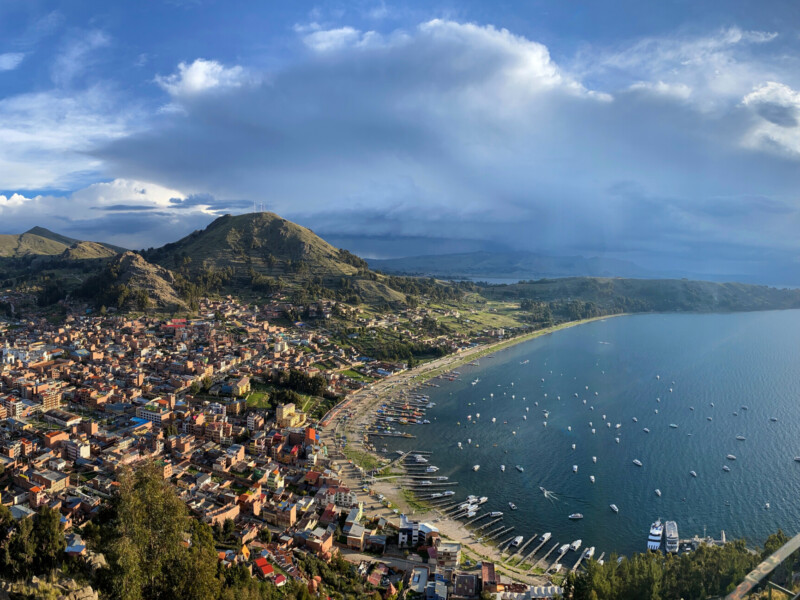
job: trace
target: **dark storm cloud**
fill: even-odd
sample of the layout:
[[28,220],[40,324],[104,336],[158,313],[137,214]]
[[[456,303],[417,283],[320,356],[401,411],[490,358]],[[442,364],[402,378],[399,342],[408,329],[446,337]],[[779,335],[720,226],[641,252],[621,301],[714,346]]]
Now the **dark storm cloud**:
[[[617,90],[591,90],[551,59],[545,46],[490,27],[436,21],[386,37],[350,30],[316,31],[307,37],[309,58],[266,77],[209,61],[182,64],[178,73],[158,79],[171,98],[156,127],[108,144],[98,154],[118,173],[199,194],[170,204],[175,208],[206,205],[211,210],[249,211],[254,200],[325,235],[353,241],[381,237],[403,240],[473,240],[476,246],[495,244],[552,253],[633,254],[680,259],[701,251],[716,252],[709,260],[726,261],[738,247],[754,253],[768,248],[784,253],[796,251],[797,197],[800,181],[792,138],[781,137],[792,129],[797,97],[790,85],[765,83],[764,77],[781,75],[762,68],[747,49],[753,44],[770,44],[775,35],[727,29],[704,38],[651,42],[632,52],[596,58],[605,68],[625,69],[636,84]],[[410,242],[405,252],[393,247],[397,254],[415,254],[419,244]],[[226,204],[214,198],[247,198]]]

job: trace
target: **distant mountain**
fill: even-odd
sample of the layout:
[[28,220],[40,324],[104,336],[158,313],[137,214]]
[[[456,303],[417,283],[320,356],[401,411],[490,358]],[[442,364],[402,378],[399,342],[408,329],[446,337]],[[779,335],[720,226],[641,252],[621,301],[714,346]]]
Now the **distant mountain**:
[[248,288],[255,290],[271,289],[275,286],[294,288],[311,284],[330,289],[347,290],[358,295],[365,302],[405,303],[405,293],[390,286],[387,277],[370,272],[367,262],[347,251],[335,248],[308,229],[268,212],[234,216],[228,215],[216,219],[206,228],[195,232],[178,241],[144,253],[145,259],[182,274],[193,281],[222,280],[229,289],[241,290]]
[[657,274],[628,261],[604,258],[575,256],[550,256],[528,252],[472,252],[468,253],[420,256],[391,259],[367,259],[371,268],[384,272],[440,277],[454,279],[462,278],[475,279],[483,278],[528,279],[577,276],[604,277],[614,276],[623,277],[651,277]]
[[749,311],[800,308],[800,289],[780,289],[766,286],[738,283],[721,283],[680,279],[576,278],[545,279],[529,282],[487,287],[482,292],[484,296],[495,299],[528,301],[532,303],[553,303],[550,311],[562,311],[566,319],[585,316],[596,308],[603,314],[614,312],[705,312]]
[[91,251],[86,247],[79,249],[75,253],[60,257],[65,258],[79,258],[86,254],[99,254],[111,256],[125,250],[113,245],[90,242],[85,242],[58,234],[41,227],[35,227],[22,234],[10,234],[0,235],[0,258],[22,258],[40,256],[57,256],[62,255],[72,247],[83,244],[91,244],[93,249]]
[[66,249],[60,256],[61,259],[73,261],[84,260],[103,259],[107,259],[117,255],[118,253],[110,247],[106,245],[93,242],[76,242]]

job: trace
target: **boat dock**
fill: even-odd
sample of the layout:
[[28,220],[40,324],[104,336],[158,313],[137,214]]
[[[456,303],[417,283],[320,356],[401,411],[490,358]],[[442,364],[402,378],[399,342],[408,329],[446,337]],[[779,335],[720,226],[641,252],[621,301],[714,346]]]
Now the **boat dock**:
[[545,540],[540,543],[527,555],[520,561],[520,565],[528,561],[546,544],[548,540]]
[[571,572],[576,572],[579,567],[585,556],[585,552],[581,552],[579,557],[571,569]]
[[489,514],[488,512],[484,514],[474,518],[466,523],[466,525],[471,525],[485,518],[490,516],[490,512]]
[[556,541],[551,549],[531,567],[528,571],[532,570],[542,564],[546,561],[550,554],[558,548],[560,544]]
[[476,533],[481,531],[484,529],[496,524],[497,523],[501,521],[502,521],[502,517],[500,517],[495,520],[486,523],[486,524],[482,525],[476,529]]
[[485,538],[487,540],[491,540],[499,538],[502,535],[504,535],[514,530],[514,526],[503,529],[502,528],[499,532],[490,535]]
[[[508,545],[509,546],[512,541],[518,536],[515,535],[510,537],[502,542],[498,544],[498,549],[502,550],[505,546],[506,550]],[[509,532],[512,528],[513,530],[513,527],[509,529]]]
[[536,538],[537,533],[534,533],[522,546],[516,549],[510,553],[510,556],[515,556],[513,555],[517,554],[521,556],[524,556],[524,552],[525,548],[533,542]]

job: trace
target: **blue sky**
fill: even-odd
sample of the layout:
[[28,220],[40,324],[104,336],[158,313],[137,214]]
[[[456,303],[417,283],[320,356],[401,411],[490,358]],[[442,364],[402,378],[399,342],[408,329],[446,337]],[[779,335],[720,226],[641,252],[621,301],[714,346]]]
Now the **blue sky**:
[[3,0],[0,13],[0,231],[12,234],[38,224],[75,237],[108,241],[134,248],[157,246],[204,226],[218,214],[251,211],[254,203],[308,226],[334,243],[369,257],[503,248],[625,258],[649,267],[703,273],[784,274],[796,269],[800,226],[800,10],[794,2],[435,2],[256,2],[188,0],[125,2]]

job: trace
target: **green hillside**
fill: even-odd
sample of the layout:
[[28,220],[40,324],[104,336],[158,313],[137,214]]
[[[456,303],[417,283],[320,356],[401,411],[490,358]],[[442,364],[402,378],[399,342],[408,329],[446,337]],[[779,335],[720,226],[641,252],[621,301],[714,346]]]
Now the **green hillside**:
[[66,260],[89,260],[110,258],[118,254],[108,246],[94,242],[77,242],[72,245],[61,254],[60,258]]
[[0,257],[9,258],[19,258],[28,256],[43,255],[47,255],[51,256],[60,254],[67,249],[68,245],[29,232],[20,235],[14,234],[8,234],[0,235]]
[[370,271],[365,261],[346,251],[333,247],[310,230],[271,213],[253,213],[236,216],[226,215],[215,220],[203,230],[199,230],[180,240],[143,254],[147,260],[172,270],[205,287],[219,285],[229,290],[263,292],[279,289],[294,290],[302,289],[312,292],[336,291],[344,295],[354,295],[367,303],[384,302],[393,304],[405,302],[405,292],[389,285],[389,281],[397,278],[388,278]]
[[486,297],[499,300],[517,300],[535,303],[555,303],[565,305],[582,303],[588,311],[587,302],[603,314],[610,312],[643,312],[652,311],[665,312],[688,311],[695,312],[764,310],[794,308],[800,307],[800,289],[781,289],[757,285],[669,279],[575,278],[564,278],[521,282],[517,284],[485,287],[482,292]]

